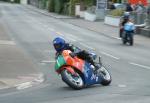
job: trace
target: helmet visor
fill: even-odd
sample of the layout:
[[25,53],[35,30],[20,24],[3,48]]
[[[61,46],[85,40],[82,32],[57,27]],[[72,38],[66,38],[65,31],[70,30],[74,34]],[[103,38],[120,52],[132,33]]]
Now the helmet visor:
[[61,47],[61,45],[57,44],[54,45],[55,49],[60,49]]

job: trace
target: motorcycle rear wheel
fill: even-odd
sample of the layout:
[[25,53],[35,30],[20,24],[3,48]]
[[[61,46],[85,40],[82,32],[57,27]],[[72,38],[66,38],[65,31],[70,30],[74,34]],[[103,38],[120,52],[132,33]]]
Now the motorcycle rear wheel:
[[84,87],[84,83],[82,78],[79,74],[79,73],[76,72],[76,76],[72,74],[68,71],[65,69],[61,72],[61,74],[62,80],[68,85],[72,88],[75,89],[77,89],[78,90],[83,88]]
[[132,47],[133,43],[133,37],[131,37],[130,40],[130,44]]

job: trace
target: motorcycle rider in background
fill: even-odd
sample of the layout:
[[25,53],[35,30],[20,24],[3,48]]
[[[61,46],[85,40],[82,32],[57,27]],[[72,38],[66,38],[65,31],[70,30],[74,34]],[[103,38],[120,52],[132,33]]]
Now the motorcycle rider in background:
[[125,12],[121,19],[120,26],[119,36],[122,37],[122,34],[124,30],[124,26],[130,19],[130,13],[129,12]]
[[[130,38],[133,38],[133,34],[135,33],[135,27],[134,23],[131,22],[131,20],[128,20],[124,25],[124,32],[126,32],[125,38],[127,38],[128,35]],[[131,46],[133,44],[132,42]]]
[[95,71],[99,69],[99,65],[96,64],[91,56],[91,55],[88,51],[84,50],[82,50],[79,48],[71,44],[67,43],[66,42],[63,38],[58,37],[53,40],[53,45],[56,51],[56,56],[55,54],[56,58],[61,54],[63,50],[70,50],[72,53],[69,55],[73,57],[76,56],[82,59],[83,60],[85,60],[95,67],[94,70]]

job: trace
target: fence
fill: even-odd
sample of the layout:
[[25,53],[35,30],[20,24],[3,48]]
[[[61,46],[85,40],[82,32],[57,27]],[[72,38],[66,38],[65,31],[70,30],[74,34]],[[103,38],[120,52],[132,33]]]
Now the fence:
[[136,13],[132,13],[131,16],[131,17],[133,20],[135,24],[144,24],[144,23],[146,19],[146,13],[139,13],[141,14]]

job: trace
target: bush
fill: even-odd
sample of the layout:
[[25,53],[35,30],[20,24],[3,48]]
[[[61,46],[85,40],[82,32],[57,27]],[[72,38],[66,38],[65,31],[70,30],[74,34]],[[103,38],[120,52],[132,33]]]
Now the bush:
[[88,7],[93,6],[94,2],[94,0],[83,0],[86,6]]
[[114,9],[116,10],[111,10],[109,14],[109,15],[116,16],[122,16],[124,12],[124,10],[122,9]]
[[54,6],[55,4],[54,8],[54,12],[59,13],[63,12],[62,11],[63,5],[63,0],[54,0]]
[[43,9],[47,8],[46,7],[47,0],[39,0],[39,8]]
[[66,15],[69,15],[69,3],[67,3],[69,2],[65,3],[64,2],[63,9],[62,13]]
[[14,0],[15,3],[20,3],[20,0]]
[[48,11],[50,12],[54,12],[54,0],[49,0],[48,3]]

